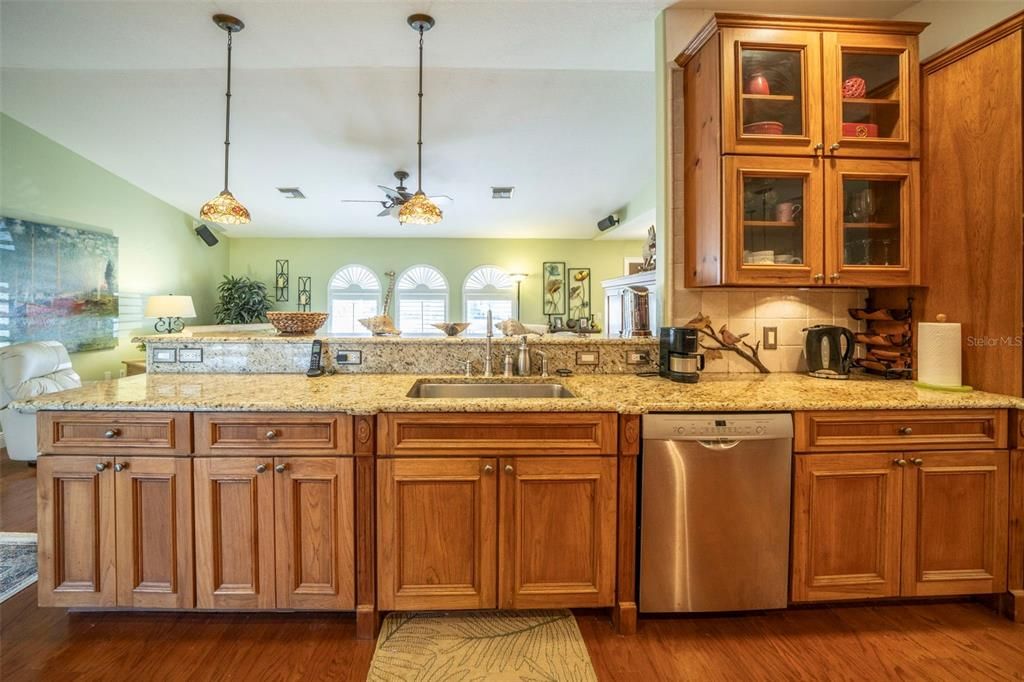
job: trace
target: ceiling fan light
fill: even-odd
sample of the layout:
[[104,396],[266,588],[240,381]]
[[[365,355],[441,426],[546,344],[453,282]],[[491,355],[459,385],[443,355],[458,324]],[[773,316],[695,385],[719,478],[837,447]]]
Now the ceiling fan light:
[[402,205],[398,216],[399,222],[403,224],[429,225],[441,222],[443,215],[441,209],[428,198],[422,191],[418,191],[415,195]]
[[236,199],[230,191],[225,190],[202,206],[199,217],[203,220],[223,224],[248,224],[251,219],[249,211]]

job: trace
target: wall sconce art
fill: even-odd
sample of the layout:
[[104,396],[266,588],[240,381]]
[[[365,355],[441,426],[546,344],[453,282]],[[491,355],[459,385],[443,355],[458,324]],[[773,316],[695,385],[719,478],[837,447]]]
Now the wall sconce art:
[[277,302],[284,302],[288,301],[289,276],[289,260],[277,260],[275,270],[275,297]]
[[298,287],[297,302],[299,311],[309,312],[311,303],[311,276],[300,276],[298,279]]

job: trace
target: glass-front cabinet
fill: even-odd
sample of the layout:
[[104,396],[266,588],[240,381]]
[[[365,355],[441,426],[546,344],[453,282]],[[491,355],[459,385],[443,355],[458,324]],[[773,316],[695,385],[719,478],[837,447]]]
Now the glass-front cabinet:
[[828,160],[825,221],[826,267],[830,284],[860,286],[908,285],[915,282],[915,260],[913,256],[919,238],[918,221],[918,162],[850,159]]
[[728,229],[726,238],[725,277],[732,284],[806,284],[823,271],[823,245],[821,229],[823,193],[820,159],[807,158],[753,157],[731,156],[725,159],[724,170],[727,188],[734,188],[731,196],[727,196],[725,216]]
[[911,96],[918,88],[916,38],[898,35],[824,33],[823,37],[824,119],[824,134],[826,153],[841,157],[898,158],[916,157],[918,153],[918,99]]
[[821,58],[819,33],[803,31],[773,31],[769,37],[761,30],[732,29],[723,32],[723,74],[726,96],[723,102],[724,121],[735,122],[730,130],[724,130],[724,151],[728,153],[791,154],[811,153],[821,137]]

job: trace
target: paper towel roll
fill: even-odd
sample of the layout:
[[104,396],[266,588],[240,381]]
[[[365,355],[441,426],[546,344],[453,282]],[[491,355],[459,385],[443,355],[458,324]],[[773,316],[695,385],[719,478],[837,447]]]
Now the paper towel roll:
[[961,325],[957,323],[936,322],[932,323],[918,323],[918,381],[936,386],[957,387],[962,384],[961,363]]

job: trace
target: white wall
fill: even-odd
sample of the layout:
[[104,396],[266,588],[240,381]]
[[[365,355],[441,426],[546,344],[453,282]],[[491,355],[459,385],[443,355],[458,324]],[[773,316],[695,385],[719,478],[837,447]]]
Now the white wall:
[[976,34],[1010,16],[1024,10],[1024,0],[923,0],[891,18],[898,20],[923,21],[932,24],[920,35],[920,55],[923,60]]

